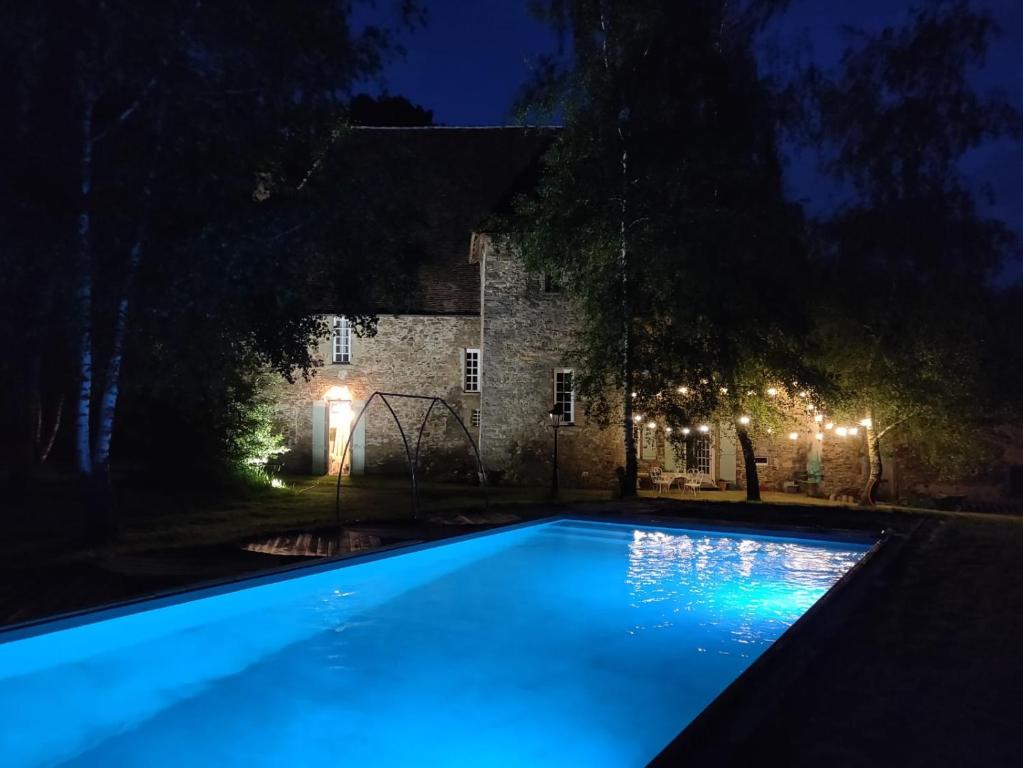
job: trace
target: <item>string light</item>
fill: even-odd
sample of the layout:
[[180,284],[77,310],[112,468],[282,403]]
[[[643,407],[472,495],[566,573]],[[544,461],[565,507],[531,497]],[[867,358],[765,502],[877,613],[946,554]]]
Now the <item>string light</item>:
[[755,391],[753,390],[749,390],[746,392],[747,396],[753,396],[755,393]]
[[703,424],[698,427],[698,429],[701,433],[705,433],[709,432],[710,427],[705,424]]
[[750,422],[750,417],[746,415],[745,415],[738,417],[738,422],[743,425],[748,425]]
[[728,387],[721,387],[720,390],[720,394],[725,395],[727,395],[728,391]]
[[845,426],[840,426],[835,429],[836,434],[840,437],[844,437],[847,436],[849,430]]
[[683,435],[689,435],[691,431],[688,427],[684,428],[682,430]]
[[632,399],[637,397],[637,394],[634,390],[631,394]]
[[789,433],[789,439],[793,441],[795,441],[799,439],[799,433],[797,432],[793,432]]
[[814,421],[819,423],[823,421],[823,415],[819,413],[816,413],[814,417]]
[[834,427],[834,423],[832,422],[828,422],[824,425],[826,430],[832,430]]
[[642,418],[642,416],[638,414],[633,417],[635,422],[637,423],[641,422]]
[[668,426],[666,428],[665,426],[665,431],[668,435],[669,434],[673,431],[672,427]]
[[872,428],[873,424],[871,418],[868,417],[863,419],[858,423],[862,426],[868,429]]
[[657,426],[655,422],[652,421],[647,423],[647,428],[651,430],[656,430]]
[[854,436],[858,436],[859,431],[857,427],[850,427],[848,431],[849,435]]
[[773,387],[771,387],[766,390],[768,396],[773,397],[777,396],[778,392],[777,388]]
[[689,393],[689,388],[685,386],[680,386],[677,390],[679,394],[685,395]]
[[799,393],[799,397],[802,398],[806,398],[809,396],[807,391],[804,390]]
[[822,441],[824,437],[824,436],[823,432],[818,431],[816,434],[816,438],[818,441]]

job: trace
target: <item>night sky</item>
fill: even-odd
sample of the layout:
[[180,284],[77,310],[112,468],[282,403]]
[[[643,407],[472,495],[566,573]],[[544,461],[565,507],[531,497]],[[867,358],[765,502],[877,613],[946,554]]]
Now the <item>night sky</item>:
[[[407,56],[386,66],[382,82],[367,86],[367,90],[402,95],[434,111],[437,124],[465,126],[507,124],[513,122],[511,110],[517,90],[530,73],[530,62],[542,53],[554,51],[558,43],[552,32],[529,15],[525,0],[426,0],[428,19],[426,27],[402,36]],[[764,65],[769,70],[771,43],[797,44],[804,55],[826,66],[837,62],[848,41],[841,28],[851,26],[870,32],[905,19],[912,0],[858,0],[854,3],[821,2],[817,0],[793,0],[788,13],[765,34]],[[1006,141],[981,148],[965,160],[963,168],[978,187],[988,187],[996,199],[987,209],[1023,234],[1023,144]],[[974,74],[974,81],[981,90],[996,88],[1007,92],[1018,109],[1023,110],[1023,2],[1019,0],[977,0],[992,11],[1003,30],[989,50],[986,66]],[[788,182],[794,196],[805,202],[810,211],[822,211],[840,199],[838,193],[815,175],[815,156],[806,153],[789,156]],[[1023,277],[1023,264],[1010,267],[1012,278]]]

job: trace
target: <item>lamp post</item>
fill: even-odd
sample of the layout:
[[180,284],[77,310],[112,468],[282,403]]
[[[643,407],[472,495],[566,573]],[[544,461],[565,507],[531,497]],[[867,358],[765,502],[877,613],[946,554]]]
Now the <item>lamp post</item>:
[[558,459],[558,431],[562,421],[563,415],[563,405],[560,403],[555,403],[549,413],[550,420],[554,435],[553,463],[552,490],[553,494],[557,495],[559,488]]

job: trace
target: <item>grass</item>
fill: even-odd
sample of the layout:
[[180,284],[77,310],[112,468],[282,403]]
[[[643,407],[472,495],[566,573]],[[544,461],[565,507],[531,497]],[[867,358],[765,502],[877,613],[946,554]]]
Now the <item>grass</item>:
[[[74,485],[58,483],[44,489],[32,508],[22,510],[23,524],[20,534],[5,541],[6,564],[27,561],[71,562],[152,550],[169,551],[226,545],[290,531],[311,531],[335,526],[336,478],[332,477],[284,476],[285,488],[268,488],[219,499],[190,494],[185,481],[170,496],[142,482],[121,488],[118,500],[118,539],[110,546],[99,549],[74,542],[67,524],[67,510],[74,508]],[[408,481],[393,477],[366,476],[344,479],[341,504],[342,524],[412,520]],[[488,487],[486,497],[481,488],[445,483],[421,483],[419,490],[419,517],[484,509],[488,501],[491,508],[535,504],[553,500],[548,488]],[[559,502],[608,500],[610,493],[598,490],[565,490],[557,497]]]

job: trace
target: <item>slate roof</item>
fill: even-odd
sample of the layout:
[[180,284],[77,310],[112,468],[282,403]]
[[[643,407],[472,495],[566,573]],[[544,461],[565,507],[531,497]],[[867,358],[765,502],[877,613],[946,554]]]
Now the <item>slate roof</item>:
[[417,285],[403,306],[379,307],[381,313],[422,314],[478,314],[480,310],[479,264],[470,262],[470,245],[473,232],[481,231],[490,215],[506,210],[513,195],[535,181],[541,156],[553,138],[555,129],[512,127],[427,127],[419,128],[358,128],[352,139],[373,157],[374,168],[386,185],[397,185],[394,195],[409,202],[417,222],[414,235],[419,256]]

